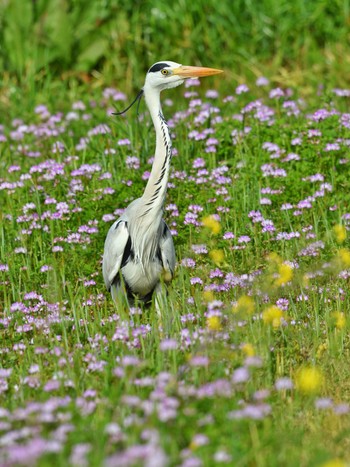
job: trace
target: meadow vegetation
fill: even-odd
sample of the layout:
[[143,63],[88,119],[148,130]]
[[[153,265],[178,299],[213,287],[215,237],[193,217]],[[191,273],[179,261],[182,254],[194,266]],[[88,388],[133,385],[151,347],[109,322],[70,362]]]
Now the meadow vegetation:
[[[310,466],[339,467],[349,465],[350,397],[349,341],[350,215],[349,164],[350,129],[348,59],[343,53],[348,36],[348,2],[209,2],[122,2],[13,1],[0,5],[0,63],[4,69],[1,86],[0,157],[0,465],[150,466]],[[174,152],[164,216],[174,236],[178,265],[161,318],[151,309],[116,307],[104,287],[101,272],[102,245],[109,227],[131,200],[141,195],[150,170],[154,148],[154,131],[144,104],[118,119],[110,114],[125,107],[151,63],[163,58],[225,69],[225,75],[186,82],[186,86],[163,93],[163,109],[173,134]]]

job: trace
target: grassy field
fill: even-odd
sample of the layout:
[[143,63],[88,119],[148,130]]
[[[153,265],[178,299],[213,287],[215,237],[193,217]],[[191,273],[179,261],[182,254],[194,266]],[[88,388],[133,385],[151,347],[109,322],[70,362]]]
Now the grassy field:
[[[106,14],[98,39],[108,38],[104,55],[80,67],[76,22],[82,4],[60,10],[72,35],[66,39],[67,63],[62,63],[53,42],[39,64],[41,40],[49,41],[42,18],[50,18],[59,2],[39,2],[27,25],[34,28],[33,48],[26,52],[24,42],[14,44],[19,5],[16,1],[1,5],[2,65],[0,140],[0,465],[117,466],[296,466],[344,467],[350,463],[350,371],[349,367],[350,189],[349,175],[350,113],[346,54],[335,66],[335,57],[345,50],[334,34],[347,41],[347,2],[297,2],[291,12],[284,1],[269,17],[268,3],[232,2],[232,12],[224,1],[212,27],[205,30],[207,12],[198,2],[159,9],[152,15],[173,15],[174,21],[152,24],[149,3],[136,3],[133,18],[127,23],[128,2],[116,21],[129,27],[137,47],[123,47],[110,41],[112,14],[120,3],[96,11],[96,15]],[[144,80],[145,69],[160,57],[225,69],[225,74],[163,93],[163,110],[173,133],[174,154],[164,216],[174,236],[178,264],[161,319],[151,310],[116,308],[104,287],[101,271],[103,244],[109,227],[131,200],[140,196],[147,180],[154,151],[154,132],[145,104],[120,118],[110,114],[125,107]],[[225,35],[229,24],[240,16],[247,26],[237,27],[231,43]],[[188,25],[190,49],[182,47]],[[158,30],[162,37],[161,56],[157,56]],[[224,26],[223,39],[217,36],[221,19]],[[238,52],[234,54],[235,42],[245,40]],[[263,26],[277,24],[270,34]],[[52,5],[45,17],[45,5]]]

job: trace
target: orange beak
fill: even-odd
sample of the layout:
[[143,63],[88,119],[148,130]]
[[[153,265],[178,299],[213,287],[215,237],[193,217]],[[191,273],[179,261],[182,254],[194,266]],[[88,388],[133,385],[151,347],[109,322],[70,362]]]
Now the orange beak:
[[179,76],[183,78],[196,78],[213,75],[222,73],[224,71],[222,70],[216,69],[203,67],[187,66],[182,66],[181,64],[181,66],[172,70],[173,74]]

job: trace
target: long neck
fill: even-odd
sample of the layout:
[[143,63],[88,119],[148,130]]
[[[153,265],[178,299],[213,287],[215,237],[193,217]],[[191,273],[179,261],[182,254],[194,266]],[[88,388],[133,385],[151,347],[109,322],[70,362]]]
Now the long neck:
[[147,183],[144,193],[142,197],[146,207],[145,215],[152,211],[152,214],[161,213],[165,199],[169,174],[172,150],[171,149],[171,140],[168,126],[163,116],[160,101],[160,92],[152,88],[144,87],[145,99],[151,115],[156,134],[156,147],[154,160],[150,176]]

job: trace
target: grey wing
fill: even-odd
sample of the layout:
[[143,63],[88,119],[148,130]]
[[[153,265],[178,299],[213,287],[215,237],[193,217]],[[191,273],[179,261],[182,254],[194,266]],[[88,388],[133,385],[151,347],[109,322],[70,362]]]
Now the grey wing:
[[163,225],[164,227],[162,236],[160,240],[160,245],[161,256],[164,268],[166,272],[170,273],[170,277],[167,279],[165,276],[165,281],[169,281],[173,278],[174,274],[175,267],[176,261],[175,250],[172,236],[170,231],[168,227],[163,220]]
[[123,259],[130,255],[131,242],[126,221],[119,219],[110,228],[105,241],[103,259],[103,268],[102,266],[104,281],[107,288],[109,290],[122,265]]

